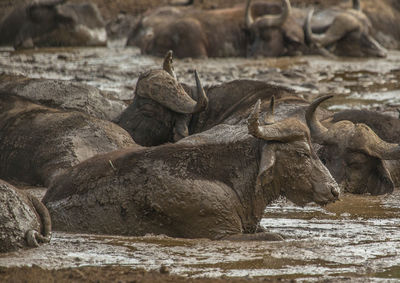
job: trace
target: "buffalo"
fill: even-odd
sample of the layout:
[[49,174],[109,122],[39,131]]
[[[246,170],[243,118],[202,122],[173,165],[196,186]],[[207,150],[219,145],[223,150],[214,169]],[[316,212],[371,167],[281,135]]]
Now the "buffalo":
[[[160,7],[146,13],[134,28],[128,39],[127,45],[138,46],[142,53],[162,56],[169,50],[173,50],[177,57],[211,57],[278,56],[297,52],[297,49],[304,45],[304,33],[300,24],[298,24],[291,14],[292,9],[289,0],[283,0],[283,9],[267,3],[258,3],[253,5],[257,7],[252,9],[251,0],[247,0],[247,6],[236,6],[232,8],[209,10],[197,10],[191,7],[182,8],[172,7]],[[269,14],[278,10],[283,10],[278,14]],[[258,11],[256,16],[252,16],[252,11]],[[259,11],[264,11],[268,14],[260,15]]]
[[[43,201],[50,211],[55,229],[78,232],[116,234],[141,236],[148,233],[163,234],[173,237],[244,240],[278,240],[283,238],[279,235],[263,232],[259,225],[266,206],[282,195],[300,206],[312,201],[323,205],[338,199],[339,191],[337,184],[318,158],[311,146],[308,127],[296,118],[289,118],[276,122],[267,118],[268,125],[260,125],[259,119],[260,101],[258,101],[248,120],[248,125],[219,125],[207,131],[182,140],[178,143],[138,149],[130,148],[96,156],[68,169],[56,178],[45,195]],[[113,163],[113,168],[107,165]]]
[[[192,88],[178,83],[172,65],[172,53],[168,52],[164,61],[163,70],[150,70],[139,77],[136,87],[133,101],[116,121],[119,125],[130,133],[136,143],[145,146],[152,146],[170,142],[175,142],[184,137],[207,130],[218,124],[238,124],[246,119],[250,113],[253,105],[260,97],[263,101],[262,106],[267,105],[273,94],[277,99],[294,96],[292,90],[259,81],[245,80],[239,80],[203,89],[197,74],[195,72],[196,87]],[[292,97],[296,100],[305,101],[299,98]]]
[[315,100],[310,106],[306,114],[306,120],[311,132],[312,137],[314,142],[323,145],[318,153],[321,159],[343,190],[348,192],[360,194],[365,193],[376,195],[392,192],[395,186],[395,181],[392,177],[392,172],[396,172],[393,167],[393,161],[400,159],[400,146],[396,143],[391,143],[384,141],[369,127],[365,124],[361,123],[354,123],[348,120],[343,120],[336,122],[332,122],[324,125],[319,121],[315,115],[315,111],[319,104],[333,96],[324,96]]
[[[346,56],[363,57],[367,56],[382,57],[386,57],[387,53],[386,49],[377,42],[372,35],[372,25],[369,19],[361,10],[359,0],[353,0],[353,8],[349,9],[323,10],[314,20],[314,26],[311,25],[311,19],[315,10],[311,9],[307,17],[304,28],[305,32],[306,40],[310,44],[314,44],[323,49],[328,48],[330,52],[340,56]],[[313,33],[313,29],[321,33]]]
[[[343,120],[347,120],[356,123],[361,123],[365,124],[373,130],[380,138],[386,142],[400,144],[400,119],[374,111],[370,111],[365,109],[363,110],[346,110],[336,113],[321,123],[325,123],[329,124],[336,123]],[[400,165],[398,160],[383,160],[383,163],[390,173],[391,178],[394,184],[394,187],[400,187]]]
[[51,222],[50,215],[46,207],[37,198],[22,190],[16,188],[10,184],[0,179],[0,252],[7,252],[16,250],[23,247],[36,247],[43,243],[48,243],[51,238]]
[[111,121],[120,115],[127,106],[124,102],[107,95],[96,87],[77,82],[64,80],[49,79],[39,78],[41,79],[29,78],[23,76],[0,74],[0,92],[5,92],[30,99],[38,103],[49,107],[73,110],[81,111],[97,118]]
[[48,46],[105,46],[107,43],[107,38],[104,21],[99,11],[95,5],[91,3],[65,3],[65,0],[58,0],[54,1],[36,1],[25,6],[16,8],[0,22],[0,45],[13,45],[16,49],[21,48],[28,48]]
[[2,93],[0,97],[0,177],[6,179],[26,183],[32,185],[43,184],[47,186],[53,178],[63,170],[99,153],[103,153],[130,146],[136,146],[127,132],[113,123],[95,118],[81,112],[55,109],[37,104],[23,97]]

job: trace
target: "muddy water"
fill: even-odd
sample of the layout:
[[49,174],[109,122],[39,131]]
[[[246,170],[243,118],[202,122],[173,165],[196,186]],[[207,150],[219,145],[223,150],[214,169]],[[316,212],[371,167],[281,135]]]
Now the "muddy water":
[[[245,276],[252,277],[263,276],[293,278],[306,281],[326,279],[339,280],[356,279],[363,282],[367,276],[369,281],[386,281],[400,278],[400,193],[397,189],[394,194],[380,197],[344,195],[341,201],[323,208],[316,206],[296,207],[282,199],[267,208],[261,225],[270,231],[280,233],[287,239],[283,242],[247,242],[243,243],[223,241],[173,239],[164,236],[124,237],[74,234],[55,232],[51,243],[35,249],[0,255],[0,266],[38,265],[47,268],[55,268],[91,265],[123,265],[148,269],[157,269],[162,265],[168,266],[172,273],[193,276]],[[304,57],[269,59],[243,59],[175,60],[175,67],[179,80],[193,85],[193,70],[198,69],[204,84],[214,84],[240,78],[258,79],[289,86],[308,98],[323,94],[335,94],[336,98],[329,102],[330,109],[335,110],[350,108],[372,108],[398,116],[396,109],[400,107],[400,52],[392,51],[387,59],[327,59],[319,57]],[[120,43],[114,43],[108,48],[52,49],[18,52],[5,48],[0,50],[0,72],[27,76],[79,81],[95,86],[124,100],[130,100],[139,74],[146,69],[161,67],[161,59],[143,55],[135,48],[122,48]]]

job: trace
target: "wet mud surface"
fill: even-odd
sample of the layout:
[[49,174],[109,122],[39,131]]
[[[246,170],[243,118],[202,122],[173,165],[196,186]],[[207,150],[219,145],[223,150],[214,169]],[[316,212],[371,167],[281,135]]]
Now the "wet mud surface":
[[[390,51],[388,58],[384,59],[365,58],[341,58],[331,59],[318,56],[311,56],[249,59],[239,58],[183,59],[175,59],[175,69],[179,81],[194,85],[194,70],[197,69],[204,85],[211,85],[238,79],[256,79],[291,87],[301,94],[310,99],[320,94],[333,94],[337,97],[330,101],[330,109],[334,110],[367,108],[382,111],[386,111],[390,114],[397,115],[396,109],[400,106],[400,51]],[[6,48],[0,49],[0,73],[15,74],[27,76],[33,78],[45,78],[77,81],[91,85],[105,91],[109,91],[120,99],[128,101],[132,99],[136,82],[140,73],[152,68],[160,68],[162,64],[162,58],[141,55],[136,47],[124,48],[124,41],[115,41],[109,44],[109,48],[63,48],[44,49],[16,52]]]
[[[112,268],[109,275],[116,271],[123,273],[134,270],[159,270],[161,266],[167,267],[170,274],[195,278],[234,278],[239,277],[244,280],[261,278],[306,281],[319,281],[323,279],[329,282],[352,281],[365,282],[365,280],[383,282],[400,279],[400,193],[397,188],[393,194],[381,197],[345,195],[340,201],[322,208],[317,206],[296,207],[282,199],[268,208],[261,223],[267,230],[285,235],[284,242],[244,242],[212,241],[204,239],[175,239],[162,236],[128,237],[76,234],[54,232],[51,243],[38,248],[0,255],[0,279],[15,273],[14,269],[3,267],[20,267],[18,274],[24,274],[24,266],[38,265],[32,270],[44,277],[47,273],[39,268],[52,270],[64,268],[60,273],[66,276],[76,272],[87,279],[88,266],[98,268],[96,272],[109,272],[103,268]],[[400,51],[391,51],[387,59],[330,59],[317,56],[247,59],[232,58],[218,59],[175,60],[175,70],[180,81],[194,85],[194,69],[197,69],[204,85],[216,84],[242,78],[262,80],[291,87],[306,98],[311,99],[321,94],[334,94],[335,98],[327,106],[332,110],[367,108],[384,112],[397,117],[400,106]],[[163,59],[147,56],[142,56],[137,48],[123,48],[123,42],[112,42],[108,48],[43,49],[20,52],[7,48],[0,49],[0,73],[38,78],[70,80],[89,84],[128,102],[132,99],[135,86],[139,74],[151,68],[160,68]],[[44,189],[34,189],[36,195],[43,195]],[[137,276],[147,276],[144,271]]]
[[38,266],[44,269],[81,268],[87,266],[105,267],[104,266],[128,267],[136,269],[159,270],[163,266],[173,275],[188,276],[192,278],[206,278],[213,277],[241,278],[295,279],[299,281],[315,281],[323,279],[337,281],[358,280],[367,279],[377,281],[383,281],[393,278],[400,278],[400,257],[399,253],[400,247],[400,207],[399,202],[400,194],[398,191],[391,195],[376,197],[367,196],[345,195],[340,201],[322,208],[317,206],[309,206],[304,208],[296,207],[282,199],[267,208],[261,225],[270,231],[281,233],[286,239],[282,242],[247,242],[213,241],[205,239],[179,239],[162,236],[129,237],[98,235],[74,234],[55,232],[51,243],[34,249],[0,255],[0,267]]

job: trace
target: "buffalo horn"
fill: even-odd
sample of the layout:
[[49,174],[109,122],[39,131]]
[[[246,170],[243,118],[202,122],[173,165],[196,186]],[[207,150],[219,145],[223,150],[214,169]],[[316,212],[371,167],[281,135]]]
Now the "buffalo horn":
[[253,25],[254,21],[254,20],[251,14],[250,3],[251,5],[251,0],[248,0],[246,5],[245,14],[245,19],[246,27],[249,28]]
[[290,15],[291,13],[291,5],[289,0],[283,0],[283,12],[279,15],[265,15],[261,17],[256,20],[258,22],[262,25],[268,27],[281,27],[285,22]]
[[296,119],[288,119],[269,125],[260,126],[259,121],[260,110],[261,100],[258,100],[254,107],[254,108],[248,119],[248,132],[255,137],[268,141],[273,141],[288,142],[305,138],[306,127],[302,123]]
[[279,15],[265,15],[260,17],[255,20],[253,18],[251,14],[251,8],[250,6],[251,0],[248,0],[246,7],[245,14],[246,27],[249,28],[254,24],[260,24],[261,26],[270,27],[281,27],[290,15],[291,13],[291,5],[289,0],[282,0],[283,2],[283,12]]
[[208,99],[202,87],[196,70],[195,72],[195,76],[197,88],[197,102],[189,95],[186,92],[180,84],[168,73],[162,70],[152,70],[143,74],[142,74],[138,81],[136,88],[136,95],[154,100],[165,107],[175,112],[183,114],[191,114],[203,111],[208,105]]
[[305,114],[306,121],[308,126],[310,130],[311,135],[316,142],[321,144],[324,140],[325,133],[329,130],[323,126],[319,121],[316,116],[315,112],[318,106],[324,101],[334,96],[330,95],[326,95],[328,96],[323,96],[313,101],[308,108]]

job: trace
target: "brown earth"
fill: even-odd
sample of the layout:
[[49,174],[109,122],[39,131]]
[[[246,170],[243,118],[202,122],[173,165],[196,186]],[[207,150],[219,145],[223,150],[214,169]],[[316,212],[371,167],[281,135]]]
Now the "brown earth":
[[204,283],[214,283],[230,282],[234,283],[257,282],[292,282],[292,280],[259,278],[191,278],[168,274],[170,273],[162,267],[159,271],[146,271],[142,269],[135,269],[125,266],[85,267],[60,269],[58,270],[51,270],[43,269],[37,266],[32,267],[16,267],[8,268],[0,267],[0,282],[18,283],[27,282],[45,283],[52,282],[62,283],[63,282],[94,282],[98,283],[103,282],[132,282],[151,283],[168,282],[179,283],[183,282]]

